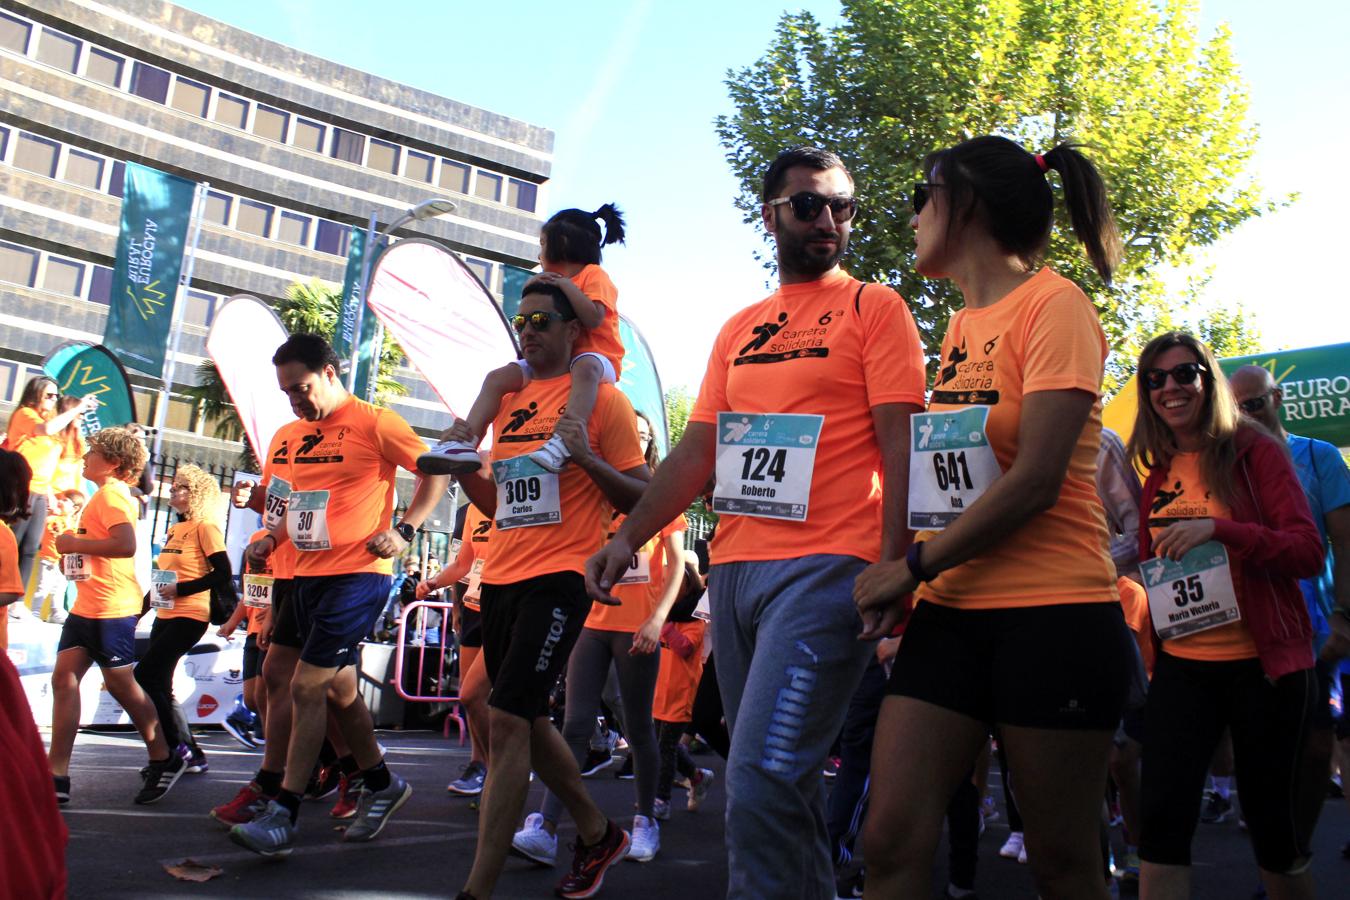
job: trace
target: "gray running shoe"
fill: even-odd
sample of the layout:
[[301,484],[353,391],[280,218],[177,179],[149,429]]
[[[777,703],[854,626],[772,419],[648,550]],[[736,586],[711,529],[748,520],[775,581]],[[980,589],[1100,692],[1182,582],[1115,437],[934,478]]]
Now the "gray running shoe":
[[447,788],[449,792],[462,795],[473,796],[481,794],[485,783],[486,769],[481,762],[473,761],[466,766],[460,778],[450,783]]
[[288,856],[292,851],[298,826],[292,822],[289,811],[275,800],[270,800],[262,813],[246,824],[234,825],[229,834],[231,841],[251,851],[268,858]]
[[354,822],[347,829],[343,837],[344,841],[369,841],[378,836],[391,816],[408,800],[412,793],[411,786],[397,774],[391,773],[391,782],[388,787],[380,791],[373,791],[363,785],[361,790]]

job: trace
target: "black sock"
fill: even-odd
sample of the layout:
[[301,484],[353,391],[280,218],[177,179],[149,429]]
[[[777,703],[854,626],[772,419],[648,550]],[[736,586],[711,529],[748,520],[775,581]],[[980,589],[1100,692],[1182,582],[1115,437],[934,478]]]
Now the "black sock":
[[271,772],[260,768],[253,779],[258,785],[264,795],[271,797],[276,797],[281,790],[283,774],[278,772]]
[[319,756],[319,762],[323,765],[328,766],[338,761],[338,755],[332,744],[325,738],[321,746]]
[[296,823],[301,800],[300,796],[283,788],[276,796],[276,802],[288,811],[292,825]]
[[383,759],[375,766],[362,772],[365,785],[369,790],[377,792],[388,788],[391,782],[391,775]]
[[349,778],[357,774],[360,770],[353,755],[349,754],[338,758],[337,763],[342,773],[348,776]]

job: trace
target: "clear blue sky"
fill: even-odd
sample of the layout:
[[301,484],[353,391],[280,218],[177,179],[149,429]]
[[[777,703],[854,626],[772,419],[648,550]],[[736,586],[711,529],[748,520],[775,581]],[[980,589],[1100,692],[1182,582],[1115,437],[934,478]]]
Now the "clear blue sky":
[[[621,308],[648,336],[667,387],[682,383],[696,390],[716,329],[730,313],[766,294],[766,273],[753,256],[763,242],[731,203],[736,191],[711,124],[716,114],[731,111],[723,81],[727,69],[745,66],[762,54],[783,9],[809,9],[825,22],[837,21],[839,3],[820,0],[805,3],[614,0],[565,4],[525,0],[437,3],[428,0],[374,5],[343,0],[275,0],[259,3],[230,0],[179,0],[183,5],[266,37],[377,74],[555,130],[555,164],[543,211],[618,202],[629,217],[629,244],[607,250],[605,264],[619,288]],[[1263,133],[1254,171],[1270,192],[1302,194],[1297,205],[1245,227],[1205,256],[1218,268],[1205,301],[1250,310],[1270,349],[1350,341],[1350,294],[1326,263],[1343,255],[1341,228],[1350,193],[1339,159],[1350,142],[1350,124],[1344,114],[1350,89],[1344,42],[1350,31],[1350,5],[1341,0],[1226,0],[1202,5],[1202,26],[1227,21],[1252,94],[1251,116]]]

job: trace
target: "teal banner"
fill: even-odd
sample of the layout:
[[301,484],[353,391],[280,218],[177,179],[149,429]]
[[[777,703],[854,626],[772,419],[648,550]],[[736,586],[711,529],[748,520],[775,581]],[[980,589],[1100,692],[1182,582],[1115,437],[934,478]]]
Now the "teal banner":
[[43,364],[44,373],[55,380],[61,394],[80,398],[93,394],[99,401],[99,407],[80,416],[80,427],[86,437],[102,429],[135,421],[134,399],[125,370],[114,354],[102,345],[69,344],[55,350]]
[[508,318],[514,315],[519,306],[523,287],[536,272],[510,265],[504,264],[502,268],[502,305],[504,313]]
[[1350,447],[1350,343],[1302,349],[1277,351],[1219,361],[1226,375],[1245,365],[1258,365],[1270,371],[1281,388],[1283,397],[1280,413],[1285,429],[1292,434],[1323,440],[1341,448]]
[[120,229],[117,245],[108,318],[103,342],[127,367],[158,377],[162,376],[196,188],[196,183],[134,163],[126,163]]
[[618,385],[637,411],[644,413],[652,423],[659,454],[663,459],[669,451],[669,431],[664,401],[664,396],[655,362],[649,346],[637,328],[627,318],[620,315],[620,336],[625,352]]
[[[355,342],[354,336],[358,311],[366,304],[366,285],[361,282],[363,274],[374,270],[374,262],[388,245],[388,238],[377,235],[368,270],[366,266],[366,248],[367,230],[359,226],[352,226],[349,244],[348,260],[344,279],[342,308],[331,343],[342,364],[341,376],[345,379],[349,373]],[[374,394],[377,350],[375,344],[379,327],[378,317],[367,307],[361,317],[360,354],[358,360],[357,377],[351,393],[368,400]]]

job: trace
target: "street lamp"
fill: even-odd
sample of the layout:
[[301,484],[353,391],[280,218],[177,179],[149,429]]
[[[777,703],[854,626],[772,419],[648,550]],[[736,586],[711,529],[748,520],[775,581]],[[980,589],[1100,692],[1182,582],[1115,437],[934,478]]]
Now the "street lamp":
[[[362,262],[362,271],[359,285],[360,299],[355,315],[352,337],[352,357],[347,379],[347,389],[354,393],[359,366],[361,347],[360,337],[367,301],[372,257],[376,243],[376,214],[372,213],[369,219]],[[421,221],[449,214],[457,208],[453,201],[442,198],[431,198],[413,206],[379,233],[380,237],[388,236],[398,228],[410,222]],[[378,327],[375,337],[375,357],[372,361],[372,366],[378,366],[379,347],[382,343],[382,327]]]

